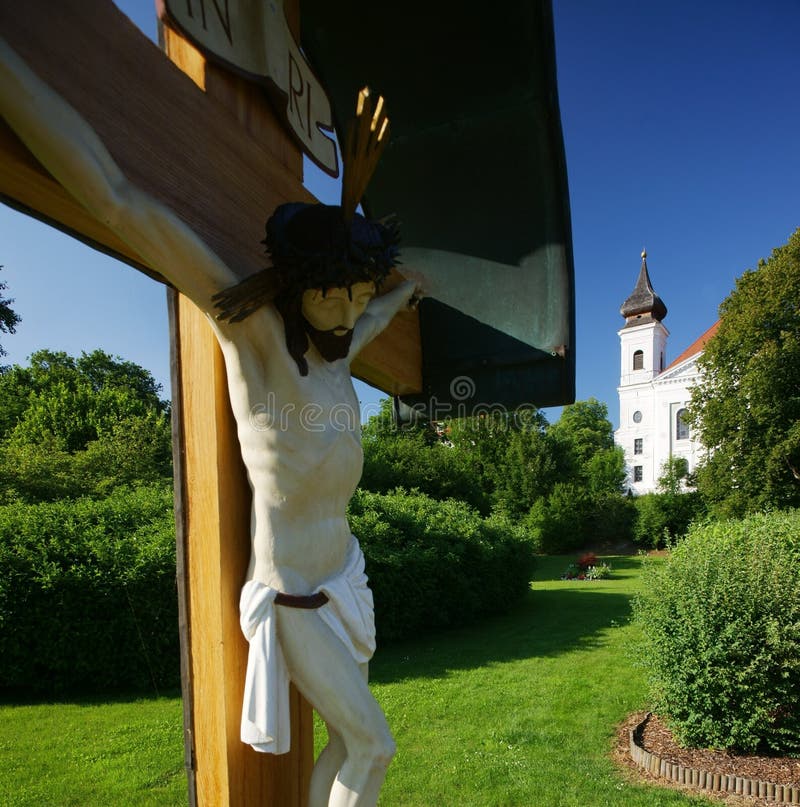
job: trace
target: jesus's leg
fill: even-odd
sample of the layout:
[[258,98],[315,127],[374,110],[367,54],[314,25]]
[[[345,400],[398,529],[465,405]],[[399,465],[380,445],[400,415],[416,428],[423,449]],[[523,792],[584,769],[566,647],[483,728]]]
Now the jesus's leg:
[[[328,742],[317,759],[312,772],[310,790],[309,807],[327,807],[331,790],[337,775],[346,757],[346,751],[343,739],[330,724],[326,724],[328,735]],[[368,664],[360,664],[360,668],[366,682],[368,679]]]
[[315,807],[324,806],[323,783],[330,780],[334,762],[342,761],[331,787],[328,807],[374,807],[388,766],[394,754],[395,746],[383,713],[369,690],[363,672],[342,643],[314,611],[278,607],[276,608],[278,636],[291,677],[298,688],[332,729],[335,739],[318,775],[315,770],[312,792]]
[[346,751],[344,743],[341,737],[330,724],[327,724],[328,742],[316,760],[311,776],[308,807],[327,807],[331,790],[337,775],[346,758]]

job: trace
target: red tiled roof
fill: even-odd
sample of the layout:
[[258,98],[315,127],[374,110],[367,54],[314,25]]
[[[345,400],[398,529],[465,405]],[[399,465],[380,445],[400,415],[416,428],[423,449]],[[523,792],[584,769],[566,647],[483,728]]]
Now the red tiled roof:
[[667,366],[664,372],[694,356],[700,353],[708,342],[716,333],[720,324],[719,320],[713,325]]

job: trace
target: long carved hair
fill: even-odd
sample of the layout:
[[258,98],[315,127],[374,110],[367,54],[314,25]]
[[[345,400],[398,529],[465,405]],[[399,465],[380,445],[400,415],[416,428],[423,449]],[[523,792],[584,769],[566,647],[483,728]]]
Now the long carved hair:
[[302,294],[305,290],[349,287],[358,282],[374,282],[377,289],[398,261],[399,229],[395,219],[372,221],[357,213],[346,222],[341,207],[318,204],[288,203],[278,207],[267,223],[265,243],[272,265],[215,295],[213,301],[218,310],[217,319],[234,323],[243,320],[264,304],[273,303],[284,320],[287,348],[297,364],[301,375],[307,375],[308,369],[304,356],[309,344],[301,309]]

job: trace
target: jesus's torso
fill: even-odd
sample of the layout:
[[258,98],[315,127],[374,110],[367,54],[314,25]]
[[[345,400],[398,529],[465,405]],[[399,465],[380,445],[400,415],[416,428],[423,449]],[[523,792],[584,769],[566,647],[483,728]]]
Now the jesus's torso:
[[248,577],[290,594],[309,594],[319,583],[341,570],[351,537],[345,510],[361,476],[363,457],[360,439],[359,406],[350,375],[348,359],[327,363],[311,346],[306,354],[310,372],[303,378],[284,344],[282,322],[274,311],[261,309],[245,321],[218,331],[225,356],[229,390],[242,454],[253,493],[251,522],[252,558]]

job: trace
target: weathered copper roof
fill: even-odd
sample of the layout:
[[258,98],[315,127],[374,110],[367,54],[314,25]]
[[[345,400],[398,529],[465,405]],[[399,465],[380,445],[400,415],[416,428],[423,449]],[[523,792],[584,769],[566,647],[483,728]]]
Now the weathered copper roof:
[[642,251],[642,263],[638,279],[633,291],[623,304],[620,310],[621,315],[627,319],[626,328],[652,321],[662,321],[667,313],[666,305],[654,291],[649,277],[646,260],[646,252]]

